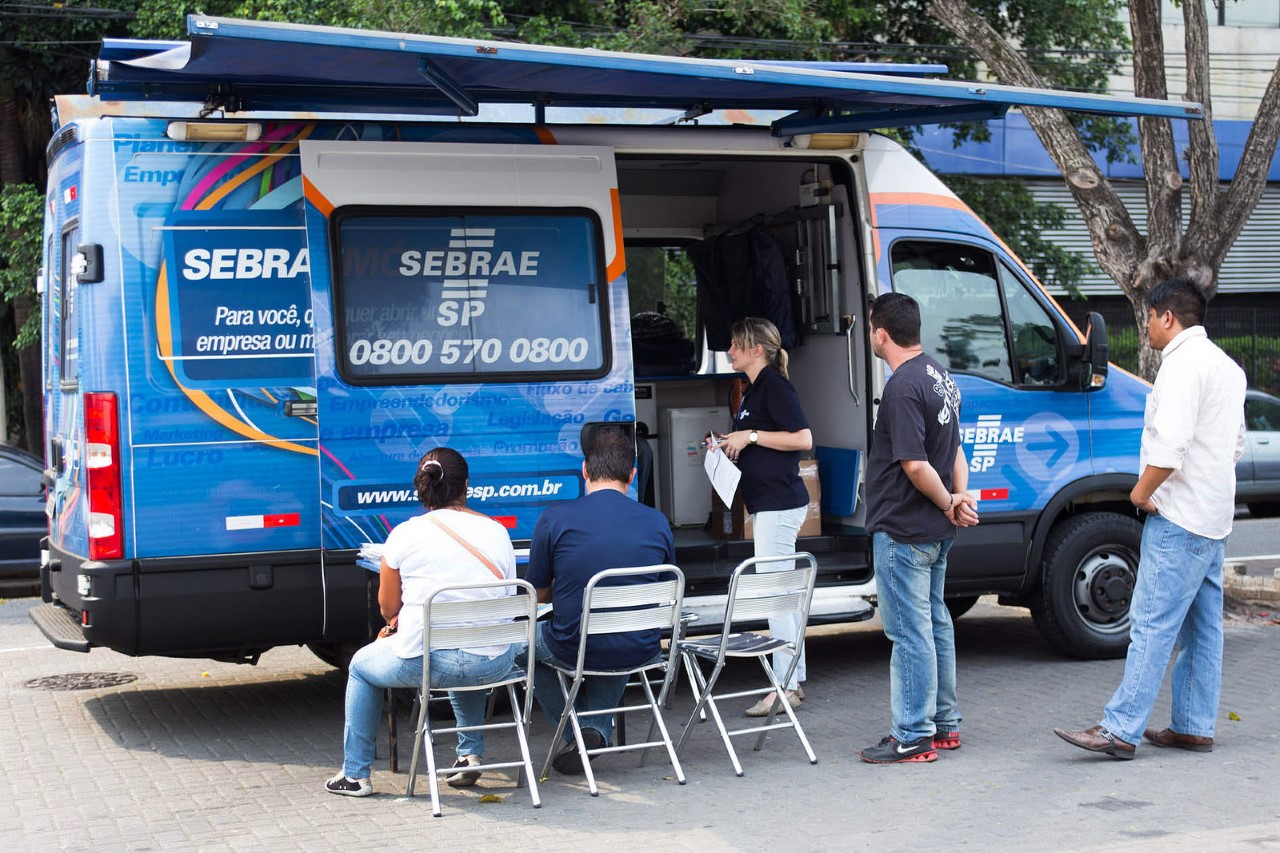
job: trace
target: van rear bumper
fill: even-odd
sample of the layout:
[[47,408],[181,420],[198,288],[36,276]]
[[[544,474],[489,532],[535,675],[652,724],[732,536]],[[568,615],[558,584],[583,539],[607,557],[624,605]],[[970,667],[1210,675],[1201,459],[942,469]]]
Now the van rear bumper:
[[66,608],[52,603],[43,603],[33,608],[29,613],[30,618],[43,634],[56,648],[86,653],[90,651],[91,645],[85,638],[75,614]]
[[276,646],[365,640],[368,636],[368,608],[371,574],[348,563],[334,565],[318,549],[90,562],[51,546],[50,567],[46,568],[47,609],[38,607],[31,617],[56,647],[83,650],[99,645],[130,656],[153,655],[208,658],[253,663],[262,652]]

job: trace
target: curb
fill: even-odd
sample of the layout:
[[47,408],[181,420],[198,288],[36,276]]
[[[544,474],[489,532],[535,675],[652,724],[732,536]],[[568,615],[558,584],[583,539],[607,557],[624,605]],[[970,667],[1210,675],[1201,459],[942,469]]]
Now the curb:
[[1272,576],[1246,574],[1246,564],[1242,562],[1229,563],[1224,564],[1224,574],[1223,583],[1224,593],[1240,600],[1251,602],[1280,603],[1280,569],[1276,569]]

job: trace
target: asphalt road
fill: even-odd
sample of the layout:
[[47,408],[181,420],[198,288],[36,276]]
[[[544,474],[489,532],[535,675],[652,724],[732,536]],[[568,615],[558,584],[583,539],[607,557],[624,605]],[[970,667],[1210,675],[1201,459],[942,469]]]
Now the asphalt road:
[[1228,538],[1226,546],[1226,555],[1228,559],[1252,556],[1267,556],[1280,554],[1280,517],[1261,519],[1250,518],[1246,509],[1237,514],[1233,524],[1233,530]]

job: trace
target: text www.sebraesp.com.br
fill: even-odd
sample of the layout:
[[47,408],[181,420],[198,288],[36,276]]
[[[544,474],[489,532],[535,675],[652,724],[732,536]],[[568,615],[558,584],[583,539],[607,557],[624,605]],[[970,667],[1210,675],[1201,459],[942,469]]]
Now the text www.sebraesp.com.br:
[[[496,498],[534,498],[558,496],[565,482],[545,479],[541,482],[513,483],[498,485],[483,485],[468,487],[467,499],[483,502]],[[411,502],[416,499],[416,491],[412,489],[361,489],[355,494],[357,506],[373,506]]]

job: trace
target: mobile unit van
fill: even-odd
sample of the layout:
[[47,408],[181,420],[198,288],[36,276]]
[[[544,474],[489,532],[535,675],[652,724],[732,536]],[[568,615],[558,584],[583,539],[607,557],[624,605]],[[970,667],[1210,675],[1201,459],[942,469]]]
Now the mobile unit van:
[[[711,501],[698,450],[703,426],[727,427],[737,377],[727,368],[727,324],[749,312],[773,317],[791,341],[792,376],[813,429],[821,496],[815,530],[799,542],[821,567],[813,622],[865,619],[875,590],[860,488],[883,368],[871,355],[864,316],[870,299],[890,287],[913,295],[923,307],[925,347],[951,369],[964,395],[963,438],[984,523],[962,533],[952,554],[949,591],[959,608],[984,592],[1030,608],[1054,645],[1083,656],[1122,652],[1140,528],[1124,501],[1135,471],[1146,384],[1106,367],[1105,329],[1083,336],[994,234],[902,146],[868,129],[999,115],[1015,103],[1125,114],[1194,116],[1194,105],[925,80],[908,68],[875,75],[768,64],[679,59],[191,17],[191,42],[106,42],[85,97],[59,97],[50,160],[43,285],[49,539],[35,621],[58,647],[250,661],[274,645],[306,644],[334,662],[368,639],[376,578],[357,559],[419,506],[410,479],[420,454],[442,444],[459,449],[471,464],[469,502],[527,543],[542,507],[582,494],[580,434],[591,423],[636,423],[643,474],[635,492],[672,518],[690,605],[712,623],[734,564],[751,553],[751,542],[712,536],[704,528]],[[762,125],[730,125],[764,109],[778,117]],[[527,104],[525,120],[485,118]],[[608,122],[582,122],[582,115],[610,110]],[[651,124],[655,107],[674,121]]]

